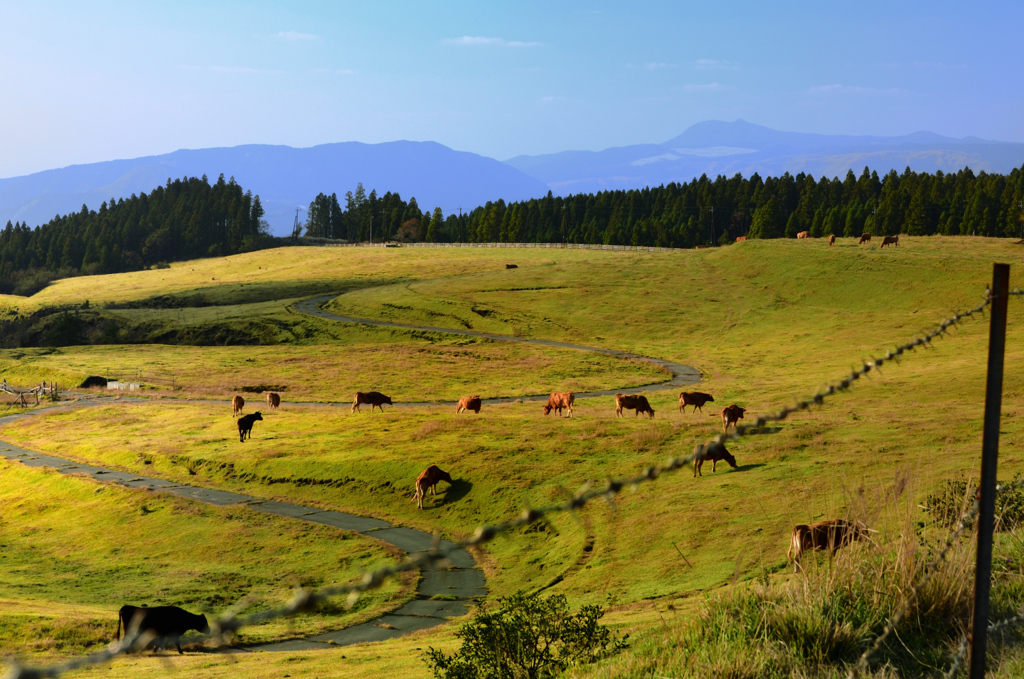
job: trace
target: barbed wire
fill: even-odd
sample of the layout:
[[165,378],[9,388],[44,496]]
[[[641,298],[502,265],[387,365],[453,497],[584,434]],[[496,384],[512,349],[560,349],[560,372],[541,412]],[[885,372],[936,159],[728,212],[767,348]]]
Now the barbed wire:
[[[450,553],[485,544],[499,535],[535,522],[551,514],[578,511],[594,499],[603,499],[610,503],[627,487],[634,490],[642,483],[654,481],[664,474],[678,471],[722,448],[726,442],[736,440],[770,422],[783,421],[793,414],[824,403],[825,399],[850,389],[856,381],[890,361],[897,361],[906,352],[929,346],[933,340],[948,333],[950,328],[983,311],[992,301],[986,290],[985,301],[973,309],[955,314],[921,336],[887,351],[884,356],[866,361],[847,376],[817,391],[814,396],[772,413],[760,416],[751,425],[737,425],[732,432],[723,432],[707,442],[696,446],[690,455],[670,457],[664,464],[646,467],[640,474],[626,479],[610,479],[598,490],[589,482],[567,501],[540,508],[527,508],[517,516],[499,524],[479,526],[471,537],[441,549],[439,536],[430,549],[410,555],[397,564],[365,573],[359,582],[314,590],[300,589],[288,604],[246,616],[238,616],[237,612],[247,606],[245,599],[211,623],[211,632],[196,640],[223,643],[243,627],[309,610],[325,600],[347,594],[350,607],[361,593],[378,588],[392,577],[445,561]],[[134,631],[123,640],[113,643],[104,651],[43,668],[24,667],[14,660],[6,679],[54,679],[74,669],[103,663],[130,651],[142,649],[157,640]],[[880,645],[891,629],[887,625],[887,631],[876,643]],[[889,624],[895,625],[903,613]],[[967,527],[963,525],[957,536]]]

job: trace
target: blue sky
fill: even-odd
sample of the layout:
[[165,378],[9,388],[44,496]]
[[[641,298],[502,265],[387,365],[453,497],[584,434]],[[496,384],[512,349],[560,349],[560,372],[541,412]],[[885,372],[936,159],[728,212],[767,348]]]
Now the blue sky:
[[924,129],[946,135],[1024,141],[1024,43],[1024,3],[904,2],[813,3],[748,2],[527,2],[306,2],[88,2],[0,2],[0,178],[73,164],[162,153],[178,149],[258,143],[304,146],[341,141],[429,140],[496,158],[664,141],[702,120],[739,118],[778,129],[836,134],[898,135]]

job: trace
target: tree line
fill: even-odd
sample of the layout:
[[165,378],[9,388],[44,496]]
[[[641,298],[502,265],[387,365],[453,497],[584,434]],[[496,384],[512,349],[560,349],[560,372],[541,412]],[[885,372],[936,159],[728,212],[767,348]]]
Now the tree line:
[[79,212],[57,217],[33,229],[24,223],[8,223],[0,233],[0,293],[31,294],[55,277],[85,274],[113,273],[140,269],[162,263],[201,257],[229,255],[260,248],[270,239],[259,197],[243,190],[232,178],[226,181],[222,174],[212,186],[205,176],[171,181],[151,192],[103,203],[98,210],[90,210],[84,205]]
[[396,193],[366,194],[362,184],[346,194],[344,208],[335,195],[320,194],[310,206],[306,235],[367,242],[372,227],[374,240],[420,240],[434,242],[558,242],[673,247],[686,247],[732,242],[736,237],[765,238],[795,237],[798,232],[809,231],[812,236],[858,236],[866,232],[878,235],[972,235],[1002,237],[1021,236],[1024,193],[1024,167],[1005,175],[972,172],[968,167],[956,173],[890,172],[883,177],[865,167],[859,177],[850,170],[844,179],[788,174],[762,179],[759,175],[707,178],[650,188],[547,197],[508,203],[498,199],[460,215],[444,215],[440,208],[421,212],[414,198],[406,202]]

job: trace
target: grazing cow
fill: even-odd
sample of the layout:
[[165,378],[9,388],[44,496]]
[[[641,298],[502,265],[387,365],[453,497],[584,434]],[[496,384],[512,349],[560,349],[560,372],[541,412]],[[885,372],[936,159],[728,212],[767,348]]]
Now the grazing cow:
[[452,479],[449,473],[442,470],[437,465],[431,465],[418,476],[415,483],[415,497],[419,509],[423,509],[423,502],[428,488],[432,495],[436,495],[436,484],[442,480],[452,484]]
[[723,425],[723,429],[727,432],[728,425],[731,424],[736,425],[739,419],[743,419],[744,415],[745,409],[733,404],[721,410],[721,417]]
[[714,398],[710,394],[699,392],[681,392],[679,395],[679,412],[685,412],[685,407],[689,405],[694,405],[693,411],[702,410],[703,405],[709,402],[714,402]]
[[746,236],[741,236],[736,238],[736,242],[740,242],[748,240]]
[[245,441],[246,437],[251,438],[251,431],[255,421],[262,421],[263,419],[260,411],[256,411],[255,413],[238,418],[237,423],[241,443]]
[[648,413],[653,420],[655,411],[651,407],[646,397],[642,395],[634,395],[616,394],[614,398],[615,402],[615,411],[618,416],[622,416],[622,409],[633,409],[636,411],[635,415],[637,416],[642,413]]
[[506,264],[506,269],[516,269],[519,267],[515,264]]
[[280,406],[281,400],[279,394],[274,392],[267,392],[267,401],[268,405],[272,410],[276,410]]
[[702,466],[705,461],[711,461],[713,465],[712,470],[715,473],[717,461],[724,461],[728,463],[730,467],[737,468],[736,462],[734,456],[730,454],[724,446],[719,444],[712,444],[705,449],[702,455],[694,458],[694,477],[702,476],[701,470]]
[[806,239],[810,238],[810,236],[809,231],[802,231],[797,234],[797,239]]
[[479,395],[472,395],[474,396],[463,397],[458,401],[456,412],[458,414],[464,411],[473,411],[477,414],[479,414],[481,407],[481,400]]
[[562,409],[568,409],[568,417],[573,417],[573,412],[572,408],[574,401],[574,394],[571,392],[554,392],[549,396],[549,400],[543,409],[545,415],[549,414],[552,410],[557,410],[558,414],[562,416]]
[[834,245],[835,241],[835,236],[834,234],[830,234],[829,239],[829,244],[830,246]]
[[233,417],[237,417],[242,411],[245,403],[244,399],[241,396],[237,395],[232,398]]
[[361,412],[360,404],[371,404],[371,413],[375,407],[379,407],[383,413],[383,404],[392,404],[392,398],[376,391],[370,392],[357,392],[354,399],[352,409],[353,413],[357,411]]
[[895,236],[885,236],[882,243],[880,247],[884,247],[891,244],[897,247],[899,246],[898,239],[899,241],[899,236],[897,235]]
[[862,244],[866,242],[870,242],[871,238],[871,234],[867,233],[863,233],[858,243],[858,244]]
[[120,608],[116,640],[120,641],[122,624],[126,635],[133,626],[141,633],[149,632],[157,636],[154,642],[161,639],[173,640],[178,651],[181,655],[180,637],[189,630],[194,630],[204,634],[209,632],[210,628],[205,615],[192,614],[177,606],[141,607],[126,605]]
[[833,519],[809,525],[800,524],[794,527],[791,538],[791,544],[787,554],[787,562],[794,562],[794,572],[800,572],[800,559],[804,551],[819,551],[830,550],[831,557],[842,547],[850,544],[854,541],[863,539],[868,537],[868,529],[862,524],[852,524],[843,519]]

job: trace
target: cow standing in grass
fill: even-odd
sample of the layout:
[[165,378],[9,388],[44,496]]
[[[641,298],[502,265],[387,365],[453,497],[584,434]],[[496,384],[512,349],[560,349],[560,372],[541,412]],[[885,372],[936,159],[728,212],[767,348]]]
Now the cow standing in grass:
[[232,400],[233,417],[237,417],[242,411],[245,403],[244,398],[238,395],[235,395]]
[[870,233],[863,233],[858,242],[858,244],[862,244],[866,242],[870,242],[872,237]]
[[737,468],[736,460],[725,447],[720,444],[715,443],[706,446],[702,454],[693,459],[694,477],[702,476],[702,466],[705,461],[712,461],[712,472],[716,472],[716,467],[717,461],[725,461],[732,468]]
[[268,406],[271,410],[275,410],[279,408],[281,402],[280,395],[274,392],[268,392],[267,397],[267,402]]
[[371,404],[371,413],[375,407],[379,407],[383,413],[382,404],[392,404],[392,398],[376,391],[369,392],[357,392],[354,399],[351,412],[361,412],[360,404]]
[[462,397],[457,404],[456,413],[458,414],[465,411],[472,411],[479,415],[481,408],[481,399],[479,395],[472,395],[474,396]]
[[204,634],[208,633],[210,629],[205,615],[192,614],[176,606],[162,606],[149,608],[126,605],[119,610],[118,626],[115,639],[120,642],[122,625],[127,639],[130,630],[135,630],[143,634],[148,633],[154,635],[153,643],[162,640],[173,640],[179,653],[183,653],[180,644],[180,637],[190,630],[194,630]]
[[694,406],[693,412],[702,411],[702,406],[709,402],[714,402],[714,398],[711,394],[700,392],[681,392],[679,395],[679,412],[685,412],[685,407],[690,405]]
[[893,236],[886,236],[884,237],[880,247],[884,247],[891,244],[897,247],[899,246],[899,235]]
[[733,404],[721,410],[721,417],[723,425],[723,429],[725,432],[730,424],[736,426],[739,419],[743,419],[745,411],[745,409]]
[[262,421],[263,419],[260,411],[256,411],[255,413],[238,418],[237,423],[241,443],[244,442],[247,437],[251,439],[251,432],[255,421]]
[[614,398],[615,402],[615,411],[618,416],[623,416],[622,409],[634,409],[636,417],[643,413],[648,413],[653,420],[654,416],[654,411],[646,397],[642,395],[636,395],[616,394]]
[[557,411],[560,416],[563,409],[568,409],[568,417],[573,417],[573,411],[572,407],[574,402],[574,393],[570,391],[568,392],[553,392],[549,397],[547,404],[542,408],[545,415],[549,414],[553,410]]
[[416,480],[415,485],[415,497],[419,509],[423,509],[423,501],[428,490],[431,494],[436,496],[436,484],[443,480],[451,484],[452,479],[449,473],[440,469],[437,465],[431,465],[420,474]]
[[809,525],[800,524],[794,527],[791,537],[791,544],[787,554],[787,561],[794,563],[794,572],[799,572],[801,555],[806,551],[820,551],[829,550],[830,556],[834,556],[839,549],[856,541],[868,538],[868,529],[862,524],[854,524],[842,519],[833,519]]

